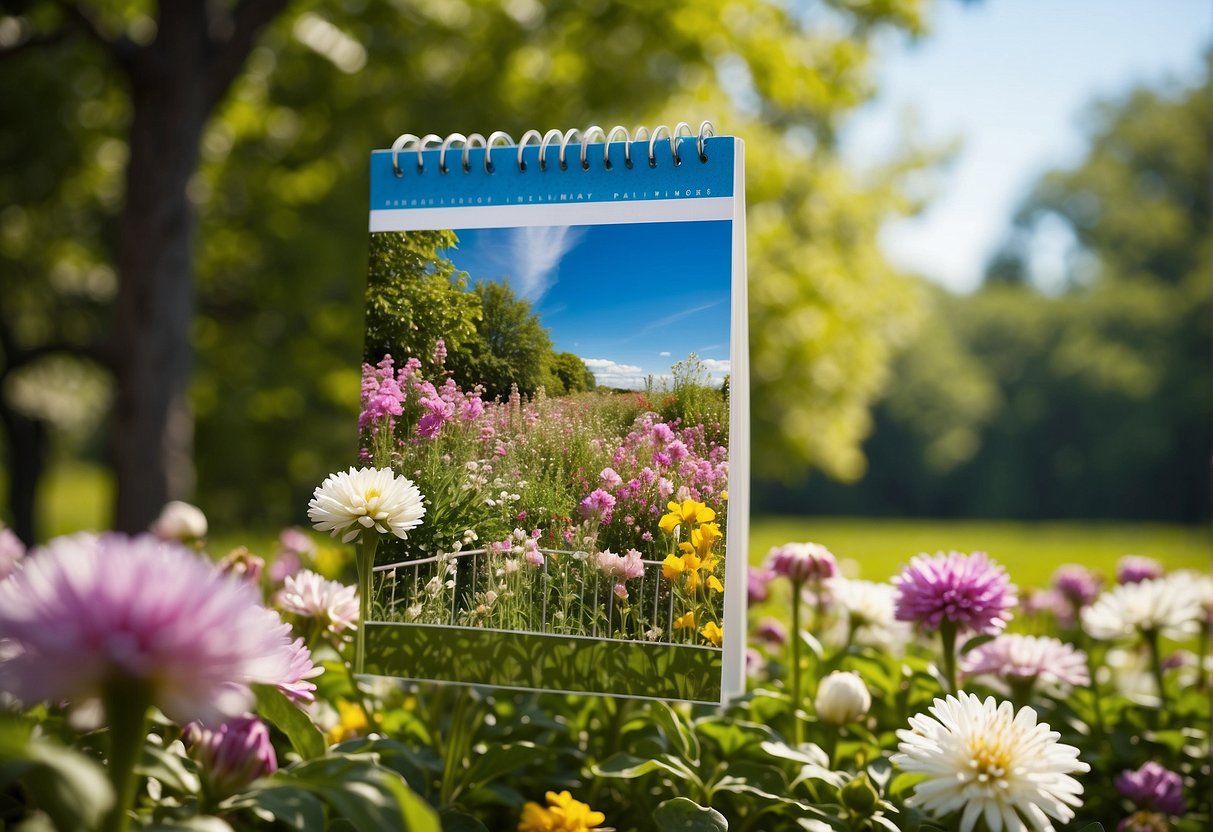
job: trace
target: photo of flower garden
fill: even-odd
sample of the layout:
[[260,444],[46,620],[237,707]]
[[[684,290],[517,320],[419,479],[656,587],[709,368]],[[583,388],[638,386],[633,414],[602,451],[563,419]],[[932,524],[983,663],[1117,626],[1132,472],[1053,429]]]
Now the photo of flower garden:
[[[529,687],[583,690],[588,681],[561,671],[591,639],[653,645],[629,648],[631,671],[610,674],[609,689],[628,693],[699,698],[718,696],[721,647],[728,506],[729,377],[727,356],[730,267],[727,223],[666,223],[657,225],[501,230],[522,244],[505,268],[522,271],[517,295],[508,275],[491,281],[457,268],[455,260],[477,266],[476,232],[435,231],[377,232],[371,238],[366,357],[362,370],[359,463],[407,476],[423,497],[425,517],[405,536],[377,548],[367,620],[427,629],[380,628],[367,657],[384,672]],[[648,242],[659,235],[672,252],[698,247],[694,281],[680,293],[684,311],[670,312]],[[590,262],[609,275],[629,274],[633,284],[610,286],[616,309],[593,297],[602,283]],[[563,643],[569,655],[545,662],[524,649]],[[575,637],[558,642],[499,636],[501,631]],[[501,252],[503,240],[486,239],[482,251]],[[686,345],[701,345],[718,357],[702,357]],[[648,272],[629,253],[647,252]],[[515,663],[504,660],[509,650],[522,650]],[[656,309],[647,322],[636,309]],[[702,648],[688,654],[670,646]]]

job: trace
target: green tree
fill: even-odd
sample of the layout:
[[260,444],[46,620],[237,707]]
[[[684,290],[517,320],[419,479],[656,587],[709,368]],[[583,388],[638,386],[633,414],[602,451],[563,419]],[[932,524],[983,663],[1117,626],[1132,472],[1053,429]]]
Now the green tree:
[[476,337],[463,348],[452,350],[447,362],[457,378],[466,385],[482,384],[488,398],[508,396],[515,385],[523,394],[532,394],[550,377],[553,355],[551,338],[529,302],[516,296],[507,281],[499,282],[479,281],[469,297],[479,300],[481,315],[475,329]]
[[366,327],[364,359],[373,364],[389,352],[400,362],[411,356],[429,362],[437,342],[442,338],[448,351],[458,352],[467,348],[476,337],[482,319],[482,306],[476,295],[467,291],[467,275],[457,272],[443,251],[457,245],[457,237],[453,231],[376,232],[370,236],[368,277],[366,293]]
[[561,389],[557,392],[567,394],[590,391],[596,387],[596,380],[593,374],[578,355],[567,352],[562,352],[554,355],[551,363],[551,372]]
[[[0,263],[5,287],[1,326],[12,335],[4,362],[53,348],[121,344],[106,355],[173,374],[168,385],[117,372],[114,438],[87,446],[99,457],[106,445],[124,448],[119,483],[122,527],[140,527],[163,494],[188,495],[196,460],[198,499],[217,520],[285,520],[320,478],[351,455],[362,347],[361,295],[366,273],[366,154],[401,132],[521,131],[537,126],[711,118],[719,129],[747,139],[757,461],[769,470],[791,471],[812,463],[840,475],[858,474],[868,404],[886,379],[886,365],[912,300],[877,253],[875,231],[884,215],[904,209],[895,184],[903,168],[851,176],[838,161],[833,141],[840,118],[871,94],[871,40],[886,29],[921,32],[926,5],[918,0],[792,7],[769,0],[678,0],[672,3],[538,3],[300,0],[263,25],[283,1],[79,4],[34,0],[7,4],[2,80]],[[81,325],[63,333],[37,296],[51,293],[80,309]],[[128,325],[131,311],[155,309],[161,295],[117,296],[149,284],[166,291],[167,314]],[[114,339],[114,332],[142,332],[145,324],[159,333],[154,347]],[[64,285],[68,267],[101,277],[86,291]],[[128,276],[138,254],[157,264],[150,282]],[[149,143],[131,137],[156,125],[180,132]],[[121,56],[133,49],[146,59],[137,82]],[[133,428],[135,412],[152,412],[164,425]],[[32,287],[19,298],[7,289],[18,278]],[[93,362],[102,374],[117,364]],[[122,218],[134,210],[143,226]]]

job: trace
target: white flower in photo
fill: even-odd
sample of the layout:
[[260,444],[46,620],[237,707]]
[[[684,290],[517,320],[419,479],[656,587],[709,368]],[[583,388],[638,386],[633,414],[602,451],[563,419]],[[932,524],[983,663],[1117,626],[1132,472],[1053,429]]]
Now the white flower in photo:
[[287,578],[276,598],[279,607],[285,611],[322,622],[327,630],[336,635],[355,626],[360,616],[356,588],[331,581],[314,572],[305,570]]
[[870,693],[857,672],[833,671],[821,681],[814,704],[818,716],[822,719],[841,726],[859,719],[868,712],[872,701]]
[[1119,585],[1101,594],[1093,604],[1082,611],[1083,627],[1091,637],[1101,640],[1110,640],[1133,637],[1141,633],[1156,633],[1174,639],[1181,640],[1197,632],[1202,612],[1200,595],[1192,583],[1181,575]]
[[421,495],[414,483],[405,477],[395,475],[390,469],[352,468],[347,472],[339,472],[328,476],[317,489],[309,504],[308,515],[317,530],[330,532],[346,543],[354,541],[364,529],[373,529],[381,534],[392,534],[406,540],[408,532],[421,524],[425,511]]
[[442,591],[443,583],[440,576],[435,575],[429,580],[425,586],[425,591],[431,596],[436,596]]
[[1025,706],[1016,713],[1011,704],[962,692],[935,700],[928,713],[911,716],[909,729],[898,730],[899,750],[890,760],[905,772],[925,774],[927,778],[916,785],[909,803],[939,817],[960,812],[959,831],[970,832],[981,818],[989,832],[1030,829],[1039,832],[1053,832],[1051,819],[1066,823],[1074,818],[1074,808],[1081,806],[1082,785],[1070,774],[1089,771],[1090,766],[1078,759],[1078,748],[1056,742],[1061,735],[1038,721],[1035,710]]

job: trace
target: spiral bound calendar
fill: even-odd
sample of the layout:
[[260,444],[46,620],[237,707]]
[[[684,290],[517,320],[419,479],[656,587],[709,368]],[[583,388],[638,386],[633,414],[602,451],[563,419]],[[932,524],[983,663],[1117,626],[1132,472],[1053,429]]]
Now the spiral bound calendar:
[[417,485],[425,500],[425,520],[405,538],[381,543],[374,568],[363,668],[367,674],[523,689],[720,703],[744,691],[748,470],[748,411],[743,142],[714,134],[707,122],[699,127],[530,131],[516,142],[505,133],[405,136],[371,156],[370,231],[360,445],[361,464],[388,466]]

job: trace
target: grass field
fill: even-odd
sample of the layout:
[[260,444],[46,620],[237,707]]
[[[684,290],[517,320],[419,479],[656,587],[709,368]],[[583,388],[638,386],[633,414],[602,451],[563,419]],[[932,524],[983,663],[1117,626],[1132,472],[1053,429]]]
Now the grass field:
[[[1058,564],[1078,562],[1112,576],[1117,559],[1128,553],[1157,557],[1170,569],[1185,568],[1206,571],[1210,570],[1210,534],[1207,527],[1135,523],[960,521],[765,516],[752,519],[749,560],[759,564],[771,546],[790,541],[814,541],[828,546],[841,561],[852,561],[860,576],[878,581],[893,576],[916,553],[952,549],[963,551],[983,550],[1007,568],[1015,582],[1024,587],[1045,585]],[[104,528],[108,523],[112,486],[104,470],[94,466],[56,467],[44,484],[40,522],[44,534],[51,536],[86,529]],[[213,528],[212,546],[218,553],[236,545],[246,545],[255,552],[266,552],[277,530],[237,530]]]

